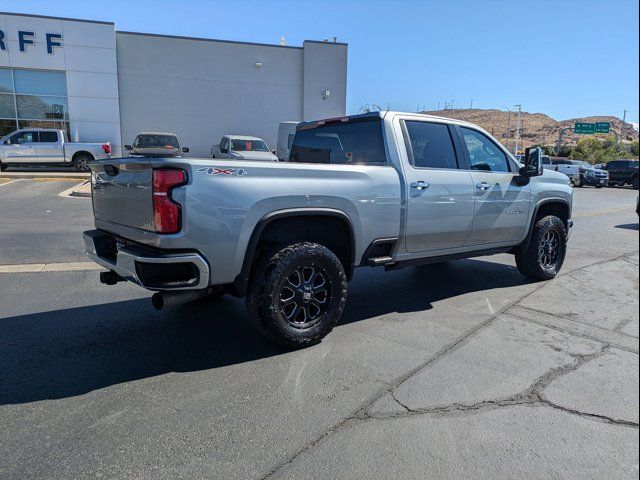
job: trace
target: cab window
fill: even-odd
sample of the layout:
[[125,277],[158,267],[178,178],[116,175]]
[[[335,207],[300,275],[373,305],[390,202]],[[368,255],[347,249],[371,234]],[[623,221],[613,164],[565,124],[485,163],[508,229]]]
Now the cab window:
[[509,163],[506,154],[491,140],[485,135],[475,130],[464,127],[460,128],[464,142],[463,143],[467,150],[471,169],[475,170],[493,172],[510,172]]
[[458,167],[456,156],[448,126],[443,124],[420,121],[405,121],[406,137],[405,139],[410,163],[416,168],[457,169]]
[[50,132],[42,131],[40,132],[39,133],[39,142],[42,143],[54,143],[58,142],[58,136],[57,132]]
[[10,144],[18,144],[31,143],[36,141],[36,132],[20,132],[10,137]]

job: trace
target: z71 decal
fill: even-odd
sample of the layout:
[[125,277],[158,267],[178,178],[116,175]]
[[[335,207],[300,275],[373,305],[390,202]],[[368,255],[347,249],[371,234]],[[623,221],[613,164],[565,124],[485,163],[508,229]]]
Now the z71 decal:
[[196,170],[197,173],[208,175],[235,175],[242,176],[247,174],[247,170],[240,168],[233,168],[211,167],[204,167]]

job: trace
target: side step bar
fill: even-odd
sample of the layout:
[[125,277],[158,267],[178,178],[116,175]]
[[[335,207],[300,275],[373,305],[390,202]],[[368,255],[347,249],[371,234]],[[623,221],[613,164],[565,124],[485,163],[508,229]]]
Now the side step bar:
[[377,266],[386,265],[394,262],[391,256],[381,256],[379,257],[372,257],[367,259],[367,265],[372,266]]

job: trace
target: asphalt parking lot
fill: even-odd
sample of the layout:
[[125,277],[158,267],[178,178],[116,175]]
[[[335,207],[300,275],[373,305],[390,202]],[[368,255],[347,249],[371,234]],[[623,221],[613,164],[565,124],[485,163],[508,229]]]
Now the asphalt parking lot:
[[70,265],[85,261],[81,231],[92,227],[91,199],[58,196],[73,184],[68,183],[25,180],[0,185],[0,262],[11,273],[24,264],[61,264],[59,269],[0,275],[0,478],[363,478],[638,478],[638,335],[638,217],[635,212],[637,190],[576,188],[574,204],[575,225],[562,274],[550,282],[530,283],[516,271],[512,256],[502,255],[386,272],[379,269],[358,269],[342,323],[321,344],[301,351],[282,351],[263,340],[247,322],[243,300],[224,298],[216,304],[202,300],[157,313],[150,304],[150,293],[130,284],[100,285],[97,270],[74,270]]

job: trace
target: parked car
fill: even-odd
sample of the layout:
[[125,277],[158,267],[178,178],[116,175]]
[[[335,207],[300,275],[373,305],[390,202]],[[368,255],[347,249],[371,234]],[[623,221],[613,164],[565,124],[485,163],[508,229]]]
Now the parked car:
[[608,185],[609,179],[609,175],[606,170],[598,169],[585,161],[571,160],[578,169],[577,175],[572,177],[572,182],[576,187],[593,186],[597,188],[601,188]]
[[80,143],[67,141],[65,130],[47,129],[37,129],[20,129],[0,139],[0,171],[5,170],[8,166],[61,165],[71,165],[78,171],[90,171],[89,164],[92,160],[109,158],[111,153],[111,147],[109,142],[99,143]]
[[92,163],[95,229],[84,233],[87,256],[110,271],[101,273],[101,281],[110,285],[127,279],[157,293],[151,298],[156,308],[180,301],[229,293],[246,299],[249,316],[267,337],[289,347],[303,347],[321,341],[341,318],[355,266],[382,266],[389,271],[411,265],[508,252],[513,253],[520,273],[537,281],[553,278],[563,266],[572,219],[572,189],[565,176],[542,168],[540,148],[528,150],[524,165],[519,164],[503,146],[485,130],[465,122],[426,115],[391,112],[374,112],[325,121],[303,122],[298,126],[288,163],[165,158],[104,160]]
[[283,122],[280,122],[278,132],[276,155],[279,161],[289,161],[290,152],[297,126],[301,122],[291,121],[287,121]]
[[272,161],[278,161],[278,157],[270,150],[266,142],[258,137],[235,135],[224,135],[219,144],[212,146],[212,158],[222,159],[245,160]]
[[125,145],[125,150],[127,150],[131,156],[145,156],[180,157],[189,152],[189,148],[181,146],[176,134],[163,132],[143,132],[137,134],[132,145]]
[[608,162],[606,165],[606,169],[609,174],[609,186],[617,186],[632,185],[634,189],[639,189],[639,161],[637,160],[621,159]]

